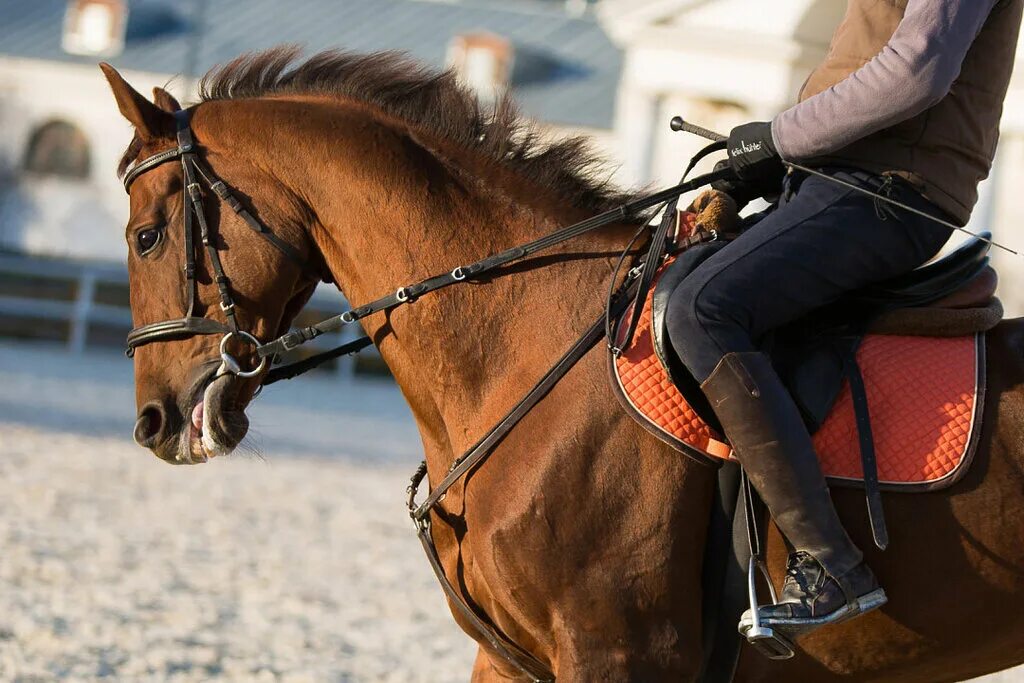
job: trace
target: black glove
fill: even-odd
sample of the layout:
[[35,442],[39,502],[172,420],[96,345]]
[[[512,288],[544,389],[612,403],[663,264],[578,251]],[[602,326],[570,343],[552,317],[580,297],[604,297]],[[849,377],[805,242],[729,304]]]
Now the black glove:
[[773,197],[781,193],[783,179],[786,171],[772,141],[771,122],[753,122],[736,127],[730,133],[727,145],[728,161],[723,161],[715,166],[715,171],[727,166],[732,168],[736,177],[712,183],[713,188],[726,193],[733,198],[741,209],[752,200],[763,197]]
[[770,122],[753,122],[736,127],[730,132],[727,149],[730,165],[740,180],[758,183],[776,180],[780,183],[785,171],[775,147]]
[[[758,182],[748,182],[735,176],[711,183],[711,187],[730,196],[737,203],[737,210],[742,210],[747,204],[756,199],[763,198],[771,202],[782,192],[782,178],[768,179]],[[720,160],[714,167],[714,172],[730,167],[730,160]]]

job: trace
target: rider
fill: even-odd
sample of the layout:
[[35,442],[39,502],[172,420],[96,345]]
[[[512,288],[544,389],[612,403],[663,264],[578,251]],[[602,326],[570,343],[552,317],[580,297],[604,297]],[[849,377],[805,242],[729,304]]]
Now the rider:
[[724,189],[742,204],[757,196],[781,195],[773,207],[732,242],[701,263],[673,294],[667,315],[669,338],[685,365],[699,381],[749,477],[793,548],[780,604],[758,609],[762,623],[794,636],[852,617],[884,604],[886,595],[838,518],[801,414],[758,343],[768,332],[834,300],[846,292],[908,272],[933,257],[950,236],[950,229],[818,177],[784,171],[782,159],[812,166],[826,174],[882,194],[959,225],[966,224],[994,157],[1003,102],[1011,74],[1024,0],[849,0],[847,14],[833,37],[827,57],[803,85],[798,104],[767,122],[748,123],[732,130],[728,142],[729,163],[738,179]]

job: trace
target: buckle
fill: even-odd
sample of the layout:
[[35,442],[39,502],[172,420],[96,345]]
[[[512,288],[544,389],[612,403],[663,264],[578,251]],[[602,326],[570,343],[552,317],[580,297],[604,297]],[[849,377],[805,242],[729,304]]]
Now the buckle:
[[302,338],[298,331],[294,331],[282,336],[280,340],[282,348],[286,351],[290,351],[300,346],[303,342]]
[[228,194],[225,183],[221,180],[218,179],[210,185],[210,189],[221,199],[226,201]]

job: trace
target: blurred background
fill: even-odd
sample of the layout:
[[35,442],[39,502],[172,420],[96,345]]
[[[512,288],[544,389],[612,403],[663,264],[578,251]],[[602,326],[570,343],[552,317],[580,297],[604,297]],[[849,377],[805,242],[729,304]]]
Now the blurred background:
[[[738,122],[769,118],[792,103],[800,84],[822,56],[846,6],[837,0],[289,0],[0,0],[0,500],[0,681],[80,680],[467,681],[475,648],[452,622],[400,505],[404,481],[419,460],[417,432],[397,390],[374,353],[340,361],[307,380],[269,391],[252,409],[251,455],[187,469],[166,467],[130,443],[134,411],[130,363],[119,356],[130,321],[123,235],[128,203],[114,170],[132,131],[118,113],[96,63],[109,60],[141,93],[162,85],[183,101],[192,100],[203,72],[244,52],[292,42],[312,51],[336,47],[359,52],[398,49],[438,68],[450,67],[484,101],[508,90],[552,137],[586,134],[609,161],[617,183],[630,186],[673,183],[703,141],[668,130],[674,114],[725,133]],[[1024,179],[1024,77],[1018,68],[1006,104],[999,154],[970,226],[1015,247],[1024,247],[1024,204],[1015,193]],[[999,292],[1009,315],[1024,315],[1023,269],[996,253],[1002,281]],[[338,292],[322,287],[302,316],[312,321],[340,311],[345,304]]]

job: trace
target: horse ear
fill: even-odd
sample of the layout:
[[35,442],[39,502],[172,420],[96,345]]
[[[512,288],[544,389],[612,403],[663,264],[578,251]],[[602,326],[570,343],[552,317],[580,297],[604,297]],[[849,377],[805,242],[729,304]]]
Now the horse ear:
[[159,87],[153,87],[153,100],[156,105],[165,111],[172,113],[181,109],[181,106],[176,98],[163,88]]
[[141,140],[145,141],[159,137],[173,136],[175,128],[173,116],[168,112],[156,106],[130,86],[112,66],[106,63],[101,63],[100,67],[108,81],[121,113],[135,127],[137,134]]

